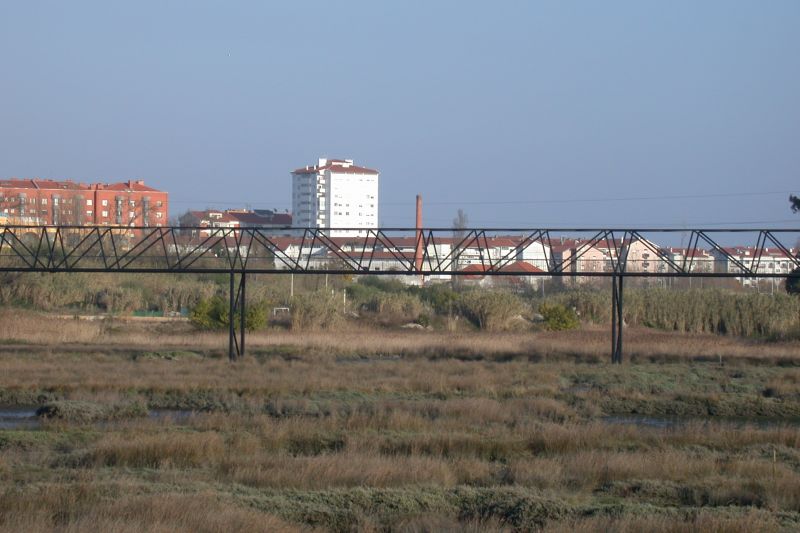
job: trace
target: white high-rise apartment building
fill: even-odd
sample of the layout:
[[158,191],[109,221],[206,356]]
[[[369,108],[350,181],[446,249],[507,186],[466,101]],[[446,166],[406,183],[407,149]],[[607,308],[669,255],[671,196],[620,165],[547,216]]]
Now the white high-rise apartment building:
[[357,236],[367,234],[363,229],[378,227],[378,203],[379,171],[354,165],[352,160],[325,159],[319,158],[317,165],[292,170],[293,190],[292,203],[293,226],[312,228],[334,228],[330,236]]

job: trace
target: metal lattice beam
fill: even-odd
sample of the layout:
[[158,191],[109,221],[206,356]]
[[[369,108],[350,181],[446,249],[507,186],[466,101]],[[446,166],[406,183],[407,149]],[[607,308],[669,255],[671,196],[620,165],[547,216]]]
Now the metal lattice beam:
[[[77,272],[224,272],[313,274],[317,273],[434,276],[527,276],[553,277],[570,276],[603,277],[721,277],[754,278],[784,277],[800,265],[796,248],[800,230],[778,229],[620,229],[610,228],[564,229],[535,228],[499,230],[479,229],[460,230],[442,229],[363,229],[351,237],[336,237],[337,230],[298,228],[138,228],[55,226],[4,226],[0,231],[0,271]],[[689,242],[677,252],[663,244],[681,237]],[[536,269],[513,269],[520,262],[530,263]]]

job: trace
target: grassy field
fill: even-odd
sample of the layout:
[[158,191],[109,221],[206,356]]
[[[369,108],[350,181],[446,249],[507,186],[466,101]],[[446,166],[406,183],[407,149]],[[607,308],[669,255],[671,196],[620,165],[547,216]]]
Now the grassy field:
[[0,405],[40,408],[41,426],[0,430],[0,529],[8,531],[221,531],[790,531],[800,529],[800,341],[769,342],[638,329],[626,331],[626,365],[608,365],[609,333],[602,327],[566,332],[504,333],[348,329],[340,332],[300,333],[268,330],[248,337],[249,357],[232,365],[227,360],[225,335],[195,332],[185,323],[93,322],[16,311],[0,313]]

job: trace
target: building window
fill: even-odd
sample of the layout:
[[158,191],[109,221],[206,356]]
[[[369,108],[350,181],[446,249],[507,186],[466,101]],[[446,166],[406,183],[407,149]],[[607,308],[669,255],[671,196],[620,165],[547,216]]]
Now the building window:
[[161,219],[162,217],[162,212],[157,212],[156,214],[156,218]]
[[104,217],[108,217],[108,212],[107,210],[103,210],[102,212],[102,216]]
[[86,213],[87,216],[92,216],[93,212],[92,210],[87,210]]
[[129,206],[131,207],[135,207],[135,201],[133,200],[129,200]]
[[107,199],[103,199],[101,202],[101,205],[105,207],[108,206],[108,201]]
[[87,199],[89,200],[86,200],[86,204],[87,206],[91,206],[93,205],[93,201],[91,199]]
[[47,205],[47,203],[48,203],[46,198],[42,198],[41,201],[41,205]]
[[135,212],[131,211],[130,213],[129,211],[129,218],[133,219],[134,217],[135,219]]
[[156,207],[162,207],[162,201],[157,201],[156,203]]

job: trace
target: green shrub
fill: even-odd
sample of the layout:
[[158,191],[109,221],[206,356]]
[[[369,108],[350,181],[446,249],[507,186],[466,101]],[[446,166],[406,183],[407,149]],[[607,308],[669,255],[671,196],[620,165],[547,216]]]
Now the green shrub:
[[245,329],[251,332],[259,329],[263,329],[266,325],[268,320],[268,314],[267,307],[263,304],[258,304],[254,305],[248,304],[245,317]]
[[415,290],[421,300],[431,307],[437,314],[444,315],[449,315],[458,310],[460,297],[459,294],[447,286],[439,284],[421,288]]
[[415,287],[408,287],[398,280],[364,277],[358,283],[348,287],[348,298],[355,309],[375,314],[378,321],[387,324],[405,323],[416,321],[425,310],[425,304],[419,296],[419,290]]
[[383,292],[396,293],[406,292],[408,288],[403,282],[397,279],[375,276],[367,276],[362,278],[358,281],[360,285],[378,290]]
[[189,317],[190,322],[196,327],[200,329],[209,330],[220,329],[228,325],[228,318],[229,310],[228,305],[220,296],[215,296],[209,299],[201,299],[190,312]]
[[521,314],[524,310],[524,305],[518,297],[508,292],[502,291],[473,290],[464,294],[460,300],[462,313],[480,328],[489,331],[499,331],[508,329],[512,318]]
[[[189,317],[190,322],[199,329],[210,330],[222,329],[229,327],[229,301],[219,296],[206,299],[202,299],[191,309]],[[265,327],[267,322],[267,313],[264,303],[253,303],[247,305],[245,317],[245,330],[252,331]],[[234,316],[234,324],[239,325],[240,313],[238,309]]]
[[362,304],[362,309],[378,314],[380,320],[385,323],[408,322],[415,321],[424,310],[424,305],[417,297],[411,294],[403,293],[385,293],[379,292],[372,295],[369,300]]
[[552,331],[558,331],[574,329],[579,326],[579,321],[575,311],[560,304],[542,303],[539,307],[539,313],[543,316],[546,328]]
[[341,301],[326,291],[317,291],[310,293],[306,293],[295,296],[291,303],[291,329],[296,330],[312,330],[329,329],[339,324],[343,317],[340,311]]
[[417,318],[416,323],[417,323],[422,326],[428,328],[431,324],[431,320],[430,316],[426,313],[421,313]]

